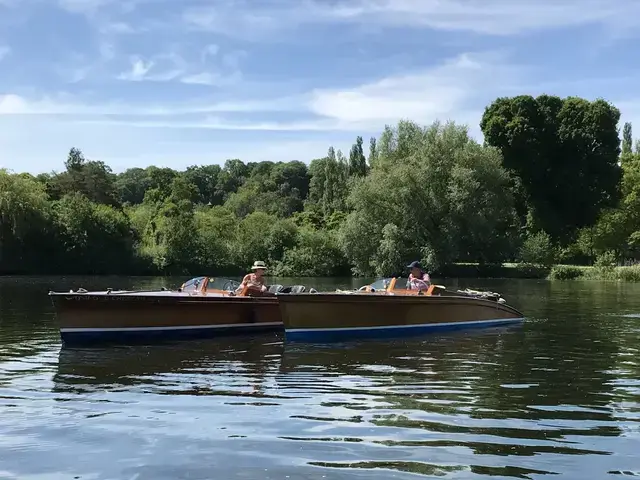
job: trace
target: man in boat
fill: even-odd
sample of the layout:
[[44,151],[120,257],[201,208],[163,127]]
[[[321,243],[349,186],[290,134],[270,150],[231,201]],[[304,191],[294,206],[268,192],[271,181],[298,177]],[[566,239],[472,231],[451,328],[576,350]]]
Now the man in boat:
[[419,261],[414,261],[406,267],[410,269],[409,277],[407,283],[407,289],[412,290],[427,290],[431,283],[429,274],[423,270],[421,265]]
[[251,290],[256,291],[263,293],[267,291],[264,279],[264,275],[266,272],[266,267],[265,262],[261,261],[255,261],[252,267],[251,266],[252,273],[245,275],[240,285],[236,290],[236,294],[242,292],[245,287],[247,287]]

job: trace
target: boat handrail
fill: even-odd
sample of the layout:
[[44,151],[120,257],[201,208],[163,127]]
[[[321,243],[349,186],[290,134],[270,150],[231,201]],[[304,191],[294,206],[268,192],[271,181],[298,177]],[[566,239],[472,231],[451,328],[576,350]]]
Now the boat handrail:
[[76,290],[71,289],[67,292],[63,292],[49,291],[49,295],[58,295],[81,294],[87,294],[104,293],[108,295],[122,295],[127,294],[150,293],[164,291],[169,291],[166,287],[162,287],[155,289],[124,290],[118,290],[114,291],[111,287],[108,288],[103,291],[90,291],[81,287]]

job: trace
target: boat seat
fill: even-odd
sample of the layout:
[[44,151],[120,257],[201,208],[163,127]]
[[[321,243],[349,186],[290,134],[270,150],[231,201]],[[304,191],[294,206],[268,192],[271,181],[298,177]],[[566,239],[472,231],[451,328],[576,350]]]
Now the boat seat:
[[279,284],[273,284],[275,285],[270,285],[268,288],[268,292],[273,293],[277,293],[281,292],[284,288],[284,286]]

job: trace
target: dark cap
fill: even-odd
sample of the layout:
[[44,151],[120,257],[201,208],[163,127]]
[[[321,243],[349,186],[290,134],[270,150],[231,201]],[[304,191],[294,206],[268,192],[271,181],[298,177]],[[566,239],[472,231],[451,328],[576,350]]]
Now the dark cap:
[[411,264],[407,265],[407,268],[417,268],[422,269],[421,263],[418,261],[413,261]]

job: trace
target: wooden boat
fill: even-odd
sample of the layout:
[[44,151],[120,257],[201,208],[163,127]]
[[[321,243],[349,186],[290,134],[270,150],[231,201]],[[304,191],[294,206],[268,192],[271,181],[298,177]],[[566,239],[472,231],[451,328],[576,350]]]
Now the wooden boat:
[[272,331],[285,331],[288,340],[313,340],[384,336],[405,332],[500,325],[522,321],[523,315],[493,292],[449,291],[443,287],[433,285],[426,291],[407,290],[397,278],[383,279],[354,291],[338,290],[332,293],[320,293],[301,285],[288,286],[273,285],[264,293],[248,290],[237,292],[240,283],[230,279],[202,276],[191,279],[175,290],[164,289],[139,291],[124,290],[49,292],[56,314],[62,341],[64,345],[97,342],[115,342],[152,339],[202,338],[241,333],[255,334]]
[[235,292],[241,283],[234,280],[201,276],[190,279],[175,291],[166,289],[139,291],[120,290],[92,291],[80,290],[67,292],[49,292],[56,314],[63,344],[122,341],[155,338],[199,338],[236,333],[253,333],[277,330],[281,331],[283,327],[275,292],[298,292],[306,290],[304,286],[290,286],[274,285],[265,293],[256,292],[245,288],[242,292]]
[[398,278],[380,280],[353,292],[339,291],[334,293],[298,294],[278,295],[278,302],[288,341],[328,341],[416,334],[431,331],[498,326],[522,322],[524,318],[523,314],[508,304],[497,293],[468,290],[449,291],[440,285],[432,285],[426,290],[408,290]]

